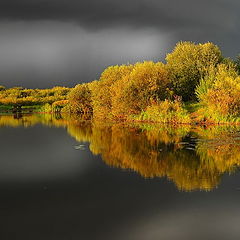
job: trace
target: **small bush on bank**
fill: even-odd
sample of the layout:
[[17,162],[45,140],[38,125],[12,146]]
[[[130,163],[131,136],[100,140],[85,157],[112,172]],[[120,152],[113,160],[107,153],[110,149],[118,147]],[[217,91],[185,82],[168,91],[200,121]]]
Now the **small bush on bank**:
[[191,121],[190,116],[187,111],[183,106],[182,102],[177,100],[172,101],[168,100],[165,100],[147,107],[146,111],[140,112],[142,113],[135,118],[136,120],[149,121],[159,122],[166,123],[190,123]]

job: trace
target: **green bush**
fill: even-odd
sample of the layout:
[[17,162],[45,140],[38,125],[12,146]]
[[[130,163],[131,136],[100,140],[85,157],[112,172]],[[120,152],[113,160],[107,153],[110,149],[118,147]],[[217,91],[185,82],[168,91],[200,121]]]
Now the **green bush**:
[[199,44],[195,44],[191,42],[179,42],[176,46],[172,53],[167,54],[166,58],[167,64],[171,73],[171,78],[172,84],[175,94],[182,96],[184,101],[195,100],[195,87],[199,84],[200,80],[205,77],[209,70],[212,66],[214,67],[222,61],[223,59],[221,52],[217,46],[212,43]]

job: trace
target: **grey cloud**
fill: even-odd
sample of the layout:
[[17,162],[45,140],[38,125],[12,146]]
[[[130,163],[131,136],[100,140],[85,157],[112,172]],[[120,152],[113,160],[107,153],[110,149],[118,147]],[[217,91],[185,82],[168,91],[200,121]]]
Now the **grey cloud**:
[[81,82],[90,81],[97,78],[104,68],[110,65],[147,60],[163,60],[166,53],[170,51],[178,41],[190,41],[201,42],[212,41],[222,49],[225,56],[235,57],[240,51],[239,14],[240,4],[239,0],[204,0],[200,1],[194,0],[124,0],[120,1],[108,0],[20,0],[0,0],[0,84],[8,86],[21,85],[28,87],[49,87],[55,85],[64,85],[71,86]]
[[78,83],[83,82],[91,81],[98,78],[103,69],[110,65],[147,60],[158,60],[164,53],[163,49],[167,48],[169,41],[169,36],[162,36],[157,32],[151,29],[130,30],[127,28],[107,29],[95,32],[91,31],[87,31],[73,24],[67,23],[48,21],[40,21],[36,22],[6,22],[0,24],[0,83],[8,87],[19,85],[26,87],[36,87],[40,88],[58,85],[72,86]]
[[118,1],[108,0],[87,0],[83,1],[71,0],[66,1],[60,0],[39,0],[30,0],[16,1],[3,0],[0,4],[0,18],[10,20],[45,20],[72,21],[76,22],[82,26],[88,28],[100,28],[115,25],[129,25],[135,27],[141,27],[146,26],[157,27],[165,29],[180,27],[204,27],[208,28],[212,27],[219,28],[234,28],[237,13],[236,9],[240,6],[239,1],[235,0],[213,0],[209,1],[205,0],[200,1],[186,0],[127,0]]

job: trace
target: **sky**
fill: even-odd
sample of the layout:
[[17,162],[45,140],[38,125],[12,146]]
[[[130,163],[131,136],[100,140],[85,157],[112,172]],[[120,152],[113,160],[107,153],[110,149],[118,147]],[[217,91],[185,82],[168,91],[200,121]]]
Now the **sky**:
[[131,63],[145,60],[164,61],[165,55],[172,50],[178,41],[192,41],[197,43],[211,41],[218,45],[225,56],[235,58],[240,52],[240,34],[239,27],[240,17],[239,13],[240,7],[240,0],[124,0],[118,1],[112,0],[0,0],[0,84],[7,87],[20,86],[28,88],[44,88],[62,85],[72,87],[78,83],[87,82],[98,79],[102,71],[110,65]]

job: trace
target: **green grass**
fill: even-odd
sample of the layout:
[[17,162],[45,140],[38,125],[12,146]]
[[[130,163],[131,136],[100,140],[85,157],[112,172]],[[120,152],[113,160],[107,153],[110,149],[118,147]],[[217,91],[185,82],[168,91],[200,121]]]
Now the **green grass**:
[[[23,113],[27,113],[31,111],[32,112],[39,112],[42,107],[42,105],[32,105],[30,106],[22,106],[21,108],[21,112]],[[13,105],[0,105],[0,113],[12,113],[12,111],[14,107]]]
[[186,102],[184,106],[184,110],[185,108],[189,113],[193,113],[198,111],[202,106],[199,102]]

